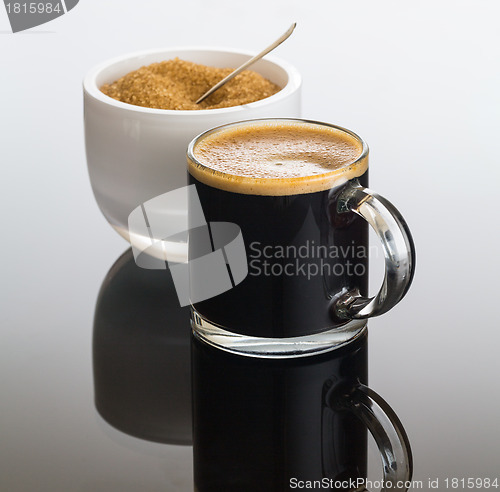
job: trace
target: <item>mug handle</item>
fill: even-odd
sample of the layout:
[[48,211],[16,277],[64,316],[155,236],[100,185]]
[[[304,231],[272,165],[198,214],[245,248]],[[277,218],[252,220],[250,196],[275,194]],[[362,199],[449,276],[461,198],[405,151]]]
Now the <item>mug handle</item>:
[[[349,411],[365,424],[374,438],[381,454],[383,469],[383,487],[380,492],[386,492],[396,490],[407,491],[413,474],[413,461],[410,443],[403,426],[396,414],[384,399],[368,387],[358,382],[355,386],[345,393],[335,392],[335,397],[328,402],[332,409]],[[367,492],[366,487],[361,487],[355,492]]]
[[414,275],[416,254],[412,237],[406,222],[399,212],[389,201],[367,188],[362,187],[356,179],[347,183],[337,199],[336,212],[340,214],[352,212],[364,218],[371,226],[382,243],[385,259],[385,274],[382,286],[377,295],[371,298],[361,296],[359,290],[355,289],[341,294],[334,304],[334,312],[337,317],[344,320],[363,319],[380,315],[388,311],[398,303],[406,294],[411,284]]

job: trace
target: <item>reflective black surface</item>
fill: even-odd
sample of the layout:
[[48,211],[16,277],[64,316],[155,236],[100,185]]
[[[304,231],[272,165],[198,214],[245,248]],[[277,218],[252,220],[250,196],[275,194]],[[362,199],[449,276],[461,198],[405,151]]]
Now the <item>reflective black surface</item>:
[[292,490],[294,481],[309,481],[327,479],[341,481],[366,477],[367,436],[365,426],[350,413],[335,409],[331,402],[360,382],[367,383],[367,333],[347,346],[320,356],[283,360],[272,360],[233,355],[211,347],[193,337],[193,375],[194,469],[195,485],[200,492],[225,491],[249,491],[275,492]]
[[[102,283],[95,310],[93,344],[94,389],[96,409],[106,422],[121,432],[149,441],[167,444],[191,444],[194,431],[194,473],[196,489],[200,491],[279,491],[290,490],[290,480],[355,479],[366,476],[366,428],[351,413],[332,409],[330,402],[337,393],[359,382],[367,383],[367,333],[346,347],[320,356],[281,361],[237,356],[212,348],[190,335],[189,309],[179,307],[173,283],[168,270],[148,270],[137,267],[129,248],[113,265]],[[193,382],[193,403],[191,403],[191,377]]]

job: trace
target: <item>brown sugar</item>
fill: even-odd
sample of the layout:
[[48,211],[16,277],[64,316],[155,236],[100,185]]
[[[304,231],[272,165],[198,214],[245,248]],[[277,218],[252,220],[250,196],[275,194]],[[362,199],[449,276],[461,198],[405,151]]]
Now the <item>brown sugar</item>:
[[111,84],[105,84],[99,89],[105,94],[117,100],[134,105],[152,108],[174,110],[193,110],[223,108],[251,103],[268,97],[278,92],[281,88],[254,71],[246,70],[241,73],[199,104],[194,103],[197,99],[223,78],[232,72],[234,68],[220,68],[205,66],[175,58],[175,59],[152,64],[131,72]]

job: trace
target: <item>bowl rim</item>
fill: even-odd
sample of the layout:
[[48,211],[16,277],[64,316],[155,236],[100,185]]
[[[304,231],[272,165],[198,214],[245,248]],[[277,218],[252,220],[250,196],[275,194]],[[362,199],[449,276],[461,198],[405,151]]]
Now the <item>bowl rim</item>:
[[273,104],[285,99],[300,88],[302,81],[299,71],[290,63],[274,56],[266,56],[264,60],[273,63],[285,71],[288,77],[288,82],[279,92],[267,98],[247,104],[223,108],[196,110],[172,110],[142,107],[118,101],[102,93],[96,83],[97,77],[105,70],[118,63],[149,55],[174,53],[195,51],[204,52],[215,52],[231,54],[238,54],[253,57],[254,53],[244,50],[221,47],[179,46],[180,47],[159,48],[132,52],[109,59],[95,66],[88,71],[83,80],[83,88],[85,94],[105,105],[128,111],[145,114],[187,116],[202,115],[206,116],[227,113],[235,113]]

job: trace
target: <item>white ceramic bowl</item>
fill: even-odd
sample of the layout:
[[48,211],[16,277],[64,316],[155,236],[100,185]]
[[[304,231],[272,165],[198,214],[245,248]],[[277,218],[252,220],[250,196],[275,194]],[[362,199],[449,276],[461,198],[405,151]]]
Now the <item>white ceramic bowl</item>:
[[[113,82],[128,73],[145,65],[178,57],[185,60],[216,67],[237,67],[254,54],[229,49],[186,47],[138,52],[110,60],[90,70],[84,80],[84,112],[86,151],[90,179],[96,200],[103,214],[116,231],[126,239],[140,244],[141,238],[134,238],[135,232],[128,229],[128,216],[132,211],[145,202],[159,195],[187,185],[186,154],[187,144],[197,135],[206,130],[226,123],[255,118],[272,117],[300,117],[300,101],[301,77],[297,70],[288,63],[270,56],[259,61],[250,68],[283,88],[271,97],[246,105],[210,110],[164,110],[140,107],[117,101],[105,95],[99,89],[103,84]],[[168,221],[168,210],[164,214]]]

